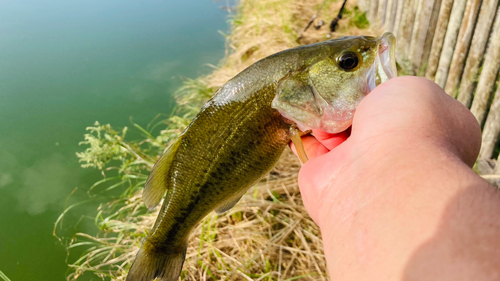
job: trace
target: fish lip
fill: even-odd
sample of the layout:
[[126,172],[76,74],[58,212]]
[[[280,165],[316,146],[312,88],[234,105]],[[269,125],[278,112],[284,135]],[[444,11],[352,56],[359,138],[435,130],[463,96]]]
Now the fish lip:
[[[397,70],[396,65],[395,54],[396,40],[394,35],[390,32],[386,32],[379,40],[379,56],[380,62],[382,69],[385,73],[389,79],[393,78],[397,76]],[[386,81],[381,81],[384,82]]]
[[388,80],[397,76],[397,70],[396,65],[395,54],[396,40],[394,34],[387,32],[377,39],[378,47],[378,52],[374,62],[371,68],[368,72],[365,89],[365,95],[372,91],[375,87],[384,82]]

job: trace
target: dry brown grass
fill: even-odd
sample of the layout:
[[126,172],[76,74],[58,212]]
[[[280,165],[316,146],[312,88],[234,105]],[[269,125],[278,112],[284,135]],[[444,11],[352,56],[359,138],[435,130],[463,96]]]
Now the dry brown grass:
[[[320,232],[318,227],[309,217],[302,203],[297,181],[300,164],[291,152],[287,150],[273,171],[247,193],[235,207],[223,215],[210,214],[192,231],[181,280],[328,280]],[[317,20],[322,19],[327,23],[319,31],[312,28],[302,35],[303,29],[322,4],[324,0],[242,0],[233,22],[232,32],[228,38],[228,54],[220,67],[210,75],[197,81],[212,92],[242,70],[258,60],[276,52],[303,44],[327,40],[329,22],[337,15],[341,2],[327,0]],[[119,209],[105,215],[107,208],[103,208],[97,224],[103,230],[97,238],[79,233],[68,248],[86,247],[87,251],[80,259],[70,264],[74,271],[67,278],[73,281],[83,274],[90,272],[104,279],[125,280],[127,272],[145,236],[154,223],[157,213],[145,213],[140,190],[128,196]],[[332,38],[348,35],[379,35],[379,31],[357,29],[352,18],[347,15],[340,22],[339,31],[332,34]],[[355,2],[350,0],[346,9],[354,10]],[[145,175],[141,175],[136,183],[137,187],[143,183]],[[189,99],[183,98],[183,105],[188,106]],[[300,34],[304,37],[300,42],[296,41]],[[113,201],[109,206],[118,206]]]
[[[231,78],[253,63],[267,56],[286,49],[327,40],[330,32],[328,25],[337,15],[342,4],[341,0],[268,0],[264,1],[250,0],[242,0],[233,24],[232,32],[228,37],[227,57],[223,62],[223,66],[208,76],[208,86],[216,88],[220,87]],[[381,35],[382,30],[360,29],[356,27],[352,17],[345,15],[339,23],[339,29],[331,35],[331,38],[353,35],[370,35],[377,36]],[[305,33],[303,31],[310,19],[320,8],[324,4],[315,22],[316,25],[321,18],[326,24],[318,31],[311,26]],[[357,1],[349,0],[346,6],[348,11],[353,11]],[[302,35],[300,42],[296,40]]]
[[208,216],[195,230],[191,239],[183,274],[184,280],[327,280],[325,273],[326,266],[323,253],[319,230],[309,217],[302,203],[297,183],[297,175],[300,165],[291,152],[287,150],[280,162],[267,178],[250,190],[234,208],[222,216],[218,216],[214,213]]
[[[301,165],[288,148],[276,166],[268,176],[250,190],[234,208],[220,216],[212,212],[192,231],[181,280],[328,280],[319,229],[308,215],[303,205],[297,183],[297,175]],[[100,237],[94,237],[80,232],[71,247],[80,247],[84,243],[93,245],[90,250],[74,268],[74,272],[68,276],[68,280],[77,280],[84,272],[91,272],[104,279],[109,276],[112,280],[125,280],[127,271],[139,248],[142,239],[154,223],[158,212],[138,215],[143,205],[140,192],[136,192],[117,213],[125,213],[130,214],[123,219],[115,219],[111,216],[101,222],[101,227],[106,228],[107,235]],[[135,232],[134,237],[125,234]]]

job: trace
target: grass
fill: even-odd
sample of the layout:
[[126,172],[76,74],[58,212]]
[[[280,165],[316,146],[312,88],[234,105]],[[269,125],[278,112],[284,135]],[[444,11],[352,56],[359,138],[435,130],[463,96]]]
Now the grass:
[[0,278],[5,281],[11,281],[1,270],[0,273]]
[[[327,24],[337,15],[342,2],[327,0],[242,0],[235,15],[231,18],[232,28],[231,34],[227,35],[227,50],[226,57],[212,74],[196,79],[186,79],[183,86],[176,92],[177,108],[169,118],[156,118],[145,128],[135,124],[133,129],[142,132],[145,138],[141,141],[131,142],[126,140],[127,128],[115,131],[111,125],[94,124],[88,128],[82,145],[86,146],[86,150],[77,154],[84,168],[97,168],[104,178],[89,188],[90,195],[119,190],[120,194],[116,199],[100,206],[94,223],[100,232],[95,236],[84,233],[76,233],[67,247],[69,254],[76,249],[84,249],[83,255],[68,262],[70,270],[67,280],[76,280],[83,275],[93,275],[104,280],[125,280],[127,272],[143,240],[154,223],[158,211],[149,213],[142,202],[141,191],[151,167],[165,149],[185,128],[210,96],[229,79],[259,59],[279,51],[300,45],[326,40],[329,33],[328,25],[319,30],[311,28],[303,34],[304,28],[315,13],[322,7],[317,20],[323,19]],[[263,180],[250,190],[234,208],[222,215],[210,214],[195,228],[189,241],[187,256],[181,276],[183,280],[328,280],[322,242],[319,228],[308,215],[303,205],[297,183],[297,174],[301,164],[288,149],[275,168]],[[380,35],[380,31],[367,29],[366,18],[355,6],[351,0],[347,6],[347,12],[339,23],[338,31],[330,35],[334,38],[349,35]],[[68,207],[55,224],[55,236],[65,213],[76,205]],[[156,128],[165,128],[156,136],[151,133]]]

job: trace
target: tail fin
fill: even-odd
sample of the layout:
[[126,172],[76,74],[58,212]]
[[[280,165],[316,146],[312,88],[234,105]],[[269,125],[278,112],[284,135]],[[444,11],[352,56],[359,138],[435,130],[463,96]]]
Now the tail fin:
[[183,250],[174,254],[166,252],[163,253],[146,251],[149,249],[143,246],[139,251],[127,275],[126,281],[152,281],[156,278],[160,281],[178,281],[186,255],[187,245],[186,243]]

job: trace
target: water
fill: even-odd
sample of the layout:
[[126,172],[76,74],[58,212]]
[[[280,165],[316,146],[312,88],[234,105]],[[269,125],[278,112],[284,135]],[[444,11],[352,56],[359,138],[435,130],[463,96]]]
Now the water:
[[[86,199],[85,189],[101,177],[95,169],[80,169],[75,153],[85,148],[77,146],[87,128],[97,120],[102,124],[109,123],[116,127],[130,126],[130,119],[144,126],[159,113],[169,113],[173,105],[170,95],[181,83],[181,76],[194,78],[211,71],[205,64],[217,64],[224,54],[224,39],[217,30],[227,31],[227,13],[220,8],[224,3],[214,3],[209,0],[164,1],[160,0],[135,1],[129,0],[116,1],[18,0],[0,0],[0,269],[13,280],[64,280],[67,271],[65,248],[51,235],[55,220],[62,211],[72,190],[78,188],[70,202]],[[95,214],[95,203],[79,208],[69,214],[60,233],[69,236],[78,231],[95,231],[92,218]]]

